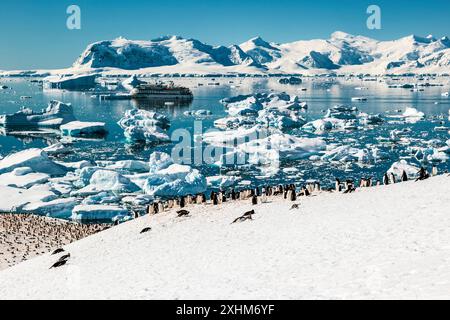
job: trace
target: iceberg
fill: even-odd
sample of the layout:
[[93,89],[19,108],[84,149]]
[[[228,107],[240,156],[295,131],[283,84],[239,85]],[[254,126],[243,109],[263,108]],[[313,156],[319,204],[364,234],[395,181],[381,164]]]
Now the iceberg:
[[63,175],[68,171],[65,167],[58,164],[49,159],[48,155],[44,151],[40,149],[27,149],[10,155],[1,160],[0,161],[0,174],[10,172],[17,168],[22,168],[26,167],[30,168],[34,172],[43,173],[47,174],[51,176],[56,176]]
[[5,173],[0,175],[0,185],[27,189],[37,184],[43,184],[49,181],[50,176],[44,173],[34,173],[31,168],[16,168],[11,172]]
[[35,128],[40,127],[57,128],[64,124],[75,121],[75,119],[72,106],[59,101],[54,100],[49,103],[48,107],[40,112],[33,112],[31,109],[25,108],[12,115],[0,115],[0,125],[9,128]]
[[107,132],[105,128],[105,123],[101,122],[86,122],[75,121],[62,125],[60,128],[62,135],[73,137],[97,136],[101,136],[106,134]]
[[350,162],[369,163],[374,161],[378,159],[379,155],[378,154],[378,149],[371,150],[365,149],[360,149],[345,145],[346,146],[340,146],[326,152],[320,159],[324,161],[339,162]]
[[406,160],[400,160],[400,161],[393,163],[389,170],[386,172],[391,173],[395,175],[399,181],[402,177],[404,171],[405,171],[409,179],[414,179],[418,177],[419,168],[413,165],[408,164]]
[[43,216],[47,216],[52,218],[63,219],[69,219],[71,216],[73,208],[78,204],[78,200],[75,198],[62,198],[46,202],[40,201],[30,203],[24,206],[21,210],[25,213],[30,213]]
[[119,193],[132,193],[140,190],[140,188],[136,185],[129,179],[122,175],[117,172],[103,169],[97,169],[92,175],[87,186],[83,188],[72,193],[74,195],[92,195],[97,194],[104,191],[111,191]]
[[91,75],[81,74],[80,75],[64,76],[50,76],[43,79],[43,85],[44,89],[51,89],[72,90],[87,90],[96,87],[96,78],[99,76],[95,74]]
[[30,203],[39,202],[47,202],[56,199],[56,195],[52,191],[37,188],[23,189],[5,186],[0,186],[0,192],[2,199],[0,202],[0,212],[9,213],[22,213],[22,208],[26,205]]
[[156,197],[168,197],[190,195],[188,194],[194,195],[207,191],[207,182],[205,177],[197,170],[190,167],[176,164],[173,164],[167,168],[157,171],[146,180],[144,186],[144,191],[149,195]]
[[151,112],[143,110],[134,109],[127,111],[122,119],[118,123],[121,128],[124,129],[124,134],[128,142],[145,142],[154,143],[169,142],[170,138],[166,131],[170,126],[170,120],[165,116],[155,112]]
[[223,189],[231,187],[241,180],[241,178],[240,177],[219,175],[220,176],[213,176],[207,177],[207,185],[210,187],[219,189]]
[[154,173],[164,169],[166,169],[173,164],[174,164],[173,160],[169,154],[161,152],[155,152],[150,155],[149,164],[149,171],[150,173]]
[[100,205],[78,205],[73,209],[71,217],[73,221],[90,221],[95,220],[93,221],[104,220],[111,221],[116,218],[119,217],[129,216],[129,213],[127,209],[118,206]]

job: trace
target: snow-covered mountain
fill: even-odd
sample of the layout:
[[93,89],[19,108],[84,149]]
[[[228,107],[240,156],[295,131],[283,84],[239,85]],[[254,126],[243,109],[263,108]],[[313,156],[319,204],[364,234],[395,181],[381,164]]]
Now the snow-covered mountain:
[[102,41],[89,45],[73,66],[73,70],[99,69],[116,70],[133,70],[140,73],[286,73],[314,74],[331,72],[340,73],[398,74],[409,73],[450,73],[450,38],[444,37],[439,39],[432,36],[423,37],[412,35],[394,41],[379,41],[362,36],[356,36],[341,32],[336,32],[328,39],[305,40],[282,44],[268,42],[259,37],[254,38],[240,45],[224,46],[213,46],[205,44],[198,40],[172,36],[163,37],[149,41],[134,41],[121,38],[110,41]]

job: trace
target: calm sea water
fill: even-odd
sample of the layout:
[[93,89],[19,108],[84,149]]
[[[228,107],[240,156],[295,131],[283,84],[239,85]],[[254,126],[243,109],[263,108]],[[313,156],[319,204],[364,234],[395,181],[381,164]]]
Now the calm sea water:
[[[206,109],[213,111],[213,116],[202,120],[203,130],[211,129],[215,119],[227,116],[219,101],[224,98],[242,94],[249,94],[259,92],[282,91],[300,96],[309,106],[308,115],[309,119],[323,118],[324,110],[338,104],[356,105],[360,111],[372,114],[397,114],[396,110],[408,107],[414,107],[426,114],[427,120],[414,124],[384,124],[372,130],[363,130],[343,132],[333,132],[322,135],[327,141],[339,142],[361,148],[369,144],[378,145],[377,137],[389,137],[389,131],[395,129],[412,128],[411,136],[417,139],[413,145],[425,146],[427,141],[435,139],[445,142],[449,137],[448,131],[438,132],[433,130],[444,119],[445,125],[449,126],[448,113],[450,106],[450,99],[441,96],[442,92],[449,91],[449,82],[442,87],[427,87],[424,92],[411,92],[405,89],[389,89],[385,83],[371,82],[357,80],[333,83],[320,80],[307,80],[300,86],[288,86],[278,84],[277,79],[237,79],[219,78],[214,82],[220,82],[221,86],[208,86],[210,79],[181,79],[175,82],[192,88],[195,97],[191,104],[166,107],[152,104],[138,105],[132,101],[101,101],[90,98],[90,93],[72,92],[44,92],[39,86],[24,79],[1,79],[0,84],[9,86],[10,90],[0,90],[0,114],[7,114],[16,112],[23,106],[36,110],[44,108],[50,100],[56,99],[73,105],[77,119],[83,121],[101,121],[106,123],[109,134],[104,140],[74,142],[72,146],[73,152],[63,157],[63,161],[74,161],[86,159],[99,160],[119,160],[132,159],[147,160],[152,152],[157,150],[170,152],[173,144],[154,147],[137,147],[126,144],[122,130],[117,124],[126,110],[136,107],[157,111],[165,114],[171,118],[172,124],[170,131],[183,128],[193,131],[194,118],[185,116],[184,111]],[[402,158],[417,164],[406,151],[405,146],[388,144],[379,145],[381,150],[389,153],[390,158],[371,165],[350,165],[334,164],[305,160],[281,164],[285,168],[294,167],[300,171],[296,173],[281,173],[269,178],[261,177],[261,173],[253,168],[245,167],[240,168],[240,173],[244,179],[252,181],[256,185],[294,182],[301,183],[309,179],[318,179],[324,184],[332,184],[335,177],[345,178],[367,176],[380,177],[394,162]],[[38,134],[0,135],[0,154],[4,156],[10,153],[33,147],[41,148],[58,142],[59,136],[55,134],[42,135]],[[207,175],[219,174],[220,168],[208,166],[198,167]],[[351,102],[351,97],[367,96],[368,101],[359,103]],[[289,133],[300,136],[316,136],[299,130],[295,130]],[[450,170],[449,161],[439,164],[439,170]],[[354,88],[363,86],[369,89],[360,91]],[[21,99],[21,96],[30,96],[32,99]],[[308,89],[300,92],[300,87]],[[197,83],[204,83],[200,88]]]

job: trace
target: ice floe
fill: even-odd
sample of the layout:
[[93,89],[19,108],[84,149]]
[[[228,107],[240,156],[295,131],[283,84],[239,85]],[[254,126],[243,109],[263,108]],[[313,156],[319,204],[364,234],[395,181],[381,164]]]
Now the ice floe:
[[118,123],[123,130],[127,141],[132,142],[143,142],[154,143],[169,142],[170,138],[166,130],[170,127],[170,120],[165,116],[155,112],[151,112],[143,110],[134,109],[127,111],[122,119]]
[[107,131],[105,128],[105,123],[101,122],[90,122],[72,121],[72,122],[62,125],[60,128],[62,135],[74,137],[93,136],[98,136],[105,135]]
[[406,173],[409,179],[413,179],[417,178],[420,168],[410,164],[405,160],[400,160],[400,161],[393,163],[389,170],[388,169],[388,173],[393,173],[396,177],[396,178],[400,180],[402,178],[403,172],[407,172]]
[[40,112],[35,112],[30,109],[25,108],[12,115],[0,115],[0,125],[9,128],[26,127],[30,128],[37,127],[59,127],[62,125],[76,120],[74,115],[72,106],[59,101],[51,101],[46,109],[44,109]]
[[10,155],[1,160],[0,161],[0,174],[10,172],[17,168],[21,168],[26,167],[31,168],[34,172],[45,173],[54,176],[62,175],[66,173],[66,168],[58,164],[51,160],[48,156],[43,150],[34,148],[21,151]]
[[78,205],[73,209],[71,218],[76,221],[104,220],[108,220],[110,221],[119,217],[125,217],[130,215],[127,209],[118,206],[102,205]]

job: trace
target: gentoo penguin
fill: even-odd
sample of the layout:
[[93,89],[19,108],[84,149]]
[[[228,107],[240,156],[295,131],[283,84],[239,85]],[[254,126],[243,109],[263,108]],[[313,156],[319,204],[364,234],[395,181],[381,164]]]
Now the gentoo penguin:
[[164,204],[161,202],[159,202],[158,205],[158,213],[160,213],[164,212],[165,208],[164,210]]
[[295,210],[300,208],[299,205],[300,204],[293,204],[290,210]]
[[61,257],[60,258],[58,261],[59,262],[67,260],[71,257],[70,253],[68,254],[67,254]]
[[202,197],[202,201],[200,202],[205,203],[207,202],[207,200],[206,196],[203,192],[201,196]]
[[321,186],[319,182],[316,182],[314,185],[314,191],[316,192],[320,192],[321,190]]
[[185,199],[184,197],[180,197],[179,202],[179,206],[180,208],[184,208],[186,205]]
[[210,201],[213,201],[215,196],[215,192],[213,190],[210,194]]
[[251,216],[257,213],[255,213],[255,210],[254,210],[250,210],[252,211],[245,212],[243,215],[244,217],[247,216]]
[[340,180],[336,178],[335,183],[335,191],[337,192],[341,192],[341,184]]
[[261,195],[261,191],[259,187],[256,187],[255,191],[255,195],[258,197],[262,196]]
[[146,227],[148,228],[144,228],[140,233],[141,234],[146,233],[151,231],[153,229],[150,227]]
[[237,199],[235,189],[232,189],[231,192],[231,200],[235,201]]
[[383,184],[385,185],[389,185],[389,178],[387,174],[388,173],[385,173],[383,179]]
[[155,214],[158,214],[159,212],[159,205],[156,201],[154,204],[153,202],[153,209]]
[[378,180],[377,179],[376,186],[381,186],[381,182],[382,181]]
[[61,248],[57,249],[51,254],[54,255],[65,252],[65,250]]
[[402,175],[402,179],[401,177],[402,182],[407,182],[408,180],[408,176],[405,170],[403,170]]
[[62,267],[62,266],[66,265],[67,261],[68,260],[64,260],[62,261],[58,261],[50,267],[50,269]]
[[296,190],[294,188],[292,191],[291,189],[290,200],[290,201],[294,201],[293,202],[297,200]]
[[252,205],[257,205],[258,203],[258,198],[255,194],[252,198]]
[[391,179],[392,184],[395,184],[396,183],[396,179],[394,174],[392,172],[390,173]]
[[218,196],[215,192],[214,194],[213,197],[213,205],[215,206],[219,205],[219,201]]
[[185,210],[179,210],[178,212],[177,210],[178,217],[188,216],[190,213],[189,211]]

